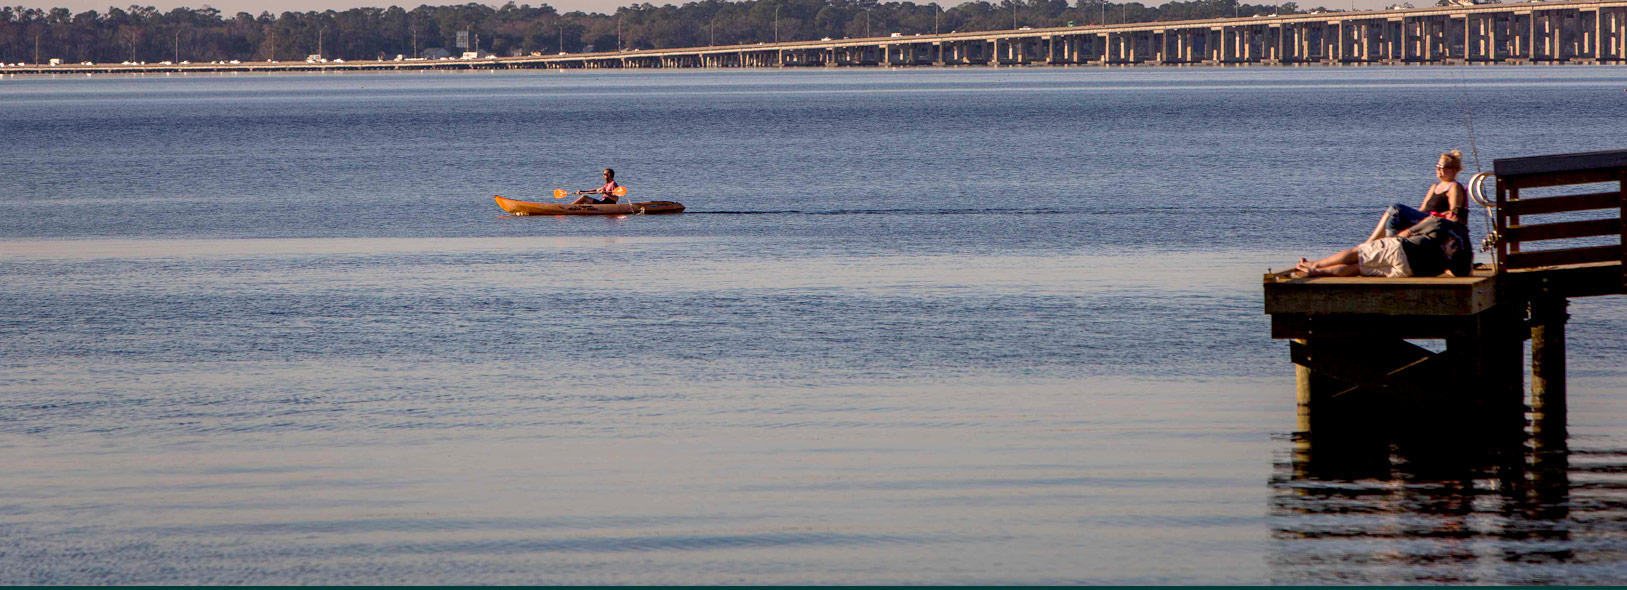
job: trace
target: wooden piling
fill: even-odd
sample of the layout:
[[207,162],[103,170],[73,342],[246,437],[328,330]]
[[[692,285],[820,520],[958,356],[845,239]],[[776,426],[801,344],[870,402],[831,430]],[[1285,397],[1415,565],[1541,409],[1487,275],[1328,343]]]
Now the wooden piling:
[[1531,370],[1532,378],[1530,402],[1532,434],[1539,438],[1563,438],[1566,431],[1567,406],[1566,399],[1566,360],[1565,325],[1568,319],[1566,311],[1568,302],[1564,297],[1550,297],[1535,298],[1530,304]]

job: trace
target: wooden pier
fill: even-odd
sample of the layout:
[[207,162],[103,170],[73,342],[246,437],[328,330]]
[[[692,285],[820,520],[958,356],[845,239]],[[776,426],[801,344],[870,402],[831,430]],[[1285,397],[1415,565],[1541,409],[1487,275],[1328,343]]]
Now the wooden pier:
[[[1373,420],[1392,422],[1410,416],[1438,424],[1450,421],[1476,429],[1512,432],[1562,446],[1565,433],[1565,328],[1569,298],[1627,294],[1627,150],[1497,160],[1491,266],[1468,277],[1398,278],[1292,278],[1270,273],[1264,279],[1264,308],[1271,317],[1272,338],[1291,340],[1290,355],[1295,366],[1301,433],[1317,433],[1323,417],[1382,407],[1387,410]],[[1524,384],[1526,340],[1531,344],[1529,402]],[[1411,342],[1425,340],[1444,341],[1444,349],[1438,352]],[[1569,192],[1563,195],[1531,196],[1540,192]]]

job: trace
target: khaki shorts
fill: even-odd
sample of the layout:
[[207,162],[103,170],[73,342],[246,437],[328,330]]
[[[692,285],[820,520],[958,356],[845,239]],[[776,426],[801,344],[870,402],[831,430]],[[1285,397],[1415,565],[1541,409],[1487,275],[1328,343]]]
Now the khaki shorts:
[[1401,246],[1401,238],[1389,237],[1365,243],[1357,247],[1358,262],[1361,276],[1388,277],[1406,277],[1412,274]]

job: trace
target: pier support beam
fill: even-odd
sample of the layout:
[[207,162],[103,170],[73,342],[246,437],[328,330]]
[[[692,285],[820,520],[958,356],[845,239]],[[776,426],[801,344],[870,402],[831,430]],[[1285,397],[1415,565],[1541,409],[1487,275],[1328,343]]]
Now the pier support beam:
[[1532,379],[1530,404],[1533,435],[1542,438],[1564,438],[1567,411],[1566,398],[1566,368],[1565,325],[1568,318],[1566,311],[1569,302],[1563,297],[1544,297],[1531,301],[1531,367]]

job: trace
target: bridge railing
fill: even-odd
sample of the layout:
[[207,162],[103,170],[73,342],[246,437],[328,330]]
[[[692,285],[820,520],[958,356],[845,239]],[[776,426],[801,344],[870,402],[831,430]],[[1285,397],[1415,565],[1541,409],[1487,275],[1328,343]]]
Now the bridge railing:
[[[1627,150],[1610,151],[1495,160],[1497,257],[1498,273],[1596,263],[1618,262],[1627,270]],[[1522,191],[1540,188],[1597,184],[1614,183],[1613,190],[1541,197],[1522,196]],[[1534,219],[1541,216],[1602,210],[1614,216],[1550,221],[1553,217]],[[1528,249],[1523,246],[1541,241],[1543,249]],[[1613,236],[1613,243],[1599,244]],[[1627,285],[1627,274],[1623,274],[1623,285]]]

